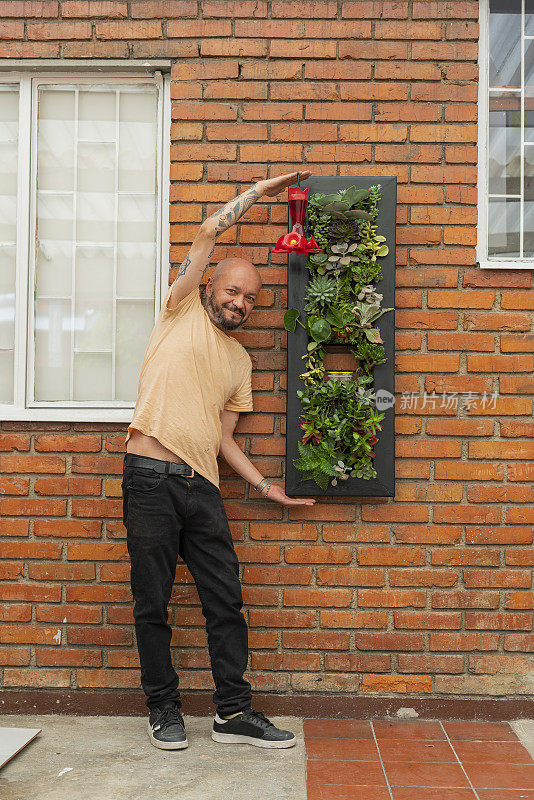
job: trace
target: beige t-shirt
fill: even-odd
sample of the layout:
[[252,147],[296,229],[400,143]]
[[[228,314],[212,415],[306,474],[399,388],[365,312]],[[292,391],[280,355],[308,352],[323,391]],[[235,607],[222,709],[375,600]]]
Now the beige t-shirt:
[[241,412],[253,411],[251,384],[252,361],[244,346],[213,324],[202,304],[198,287],[185,296],[173,310],[166,307],[172,290],[171,284],[165,297],[144,356],[138,384],[138,396],[125,441],[129,440],[132,427],[154,438],[219,487],[219,476],[217,460],[222,435],[220,414],[223,409]]

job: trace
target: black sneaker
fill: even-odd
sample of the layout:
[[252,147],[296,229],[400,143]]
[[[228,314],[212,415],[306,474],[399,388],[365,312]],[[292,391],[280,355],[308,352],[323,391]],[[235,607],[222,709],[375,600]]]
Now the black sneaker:
[[265,748],[287,748],[296,745],[296,738],[292,732],[277,728],[262,712],[256,711],[251,708],[247,708],[237,716],[227,720],[222,718],[216,713],[212,733],[212,739],[217,742],[240,743],[246,743]]
[[157,706],[151,709],[148,721],[148,731],[150,740],[153,745],[161,749],[170,750],[188,748],[188,742],[186,736],[184,720],[181,713],[176,705],[171,705]]

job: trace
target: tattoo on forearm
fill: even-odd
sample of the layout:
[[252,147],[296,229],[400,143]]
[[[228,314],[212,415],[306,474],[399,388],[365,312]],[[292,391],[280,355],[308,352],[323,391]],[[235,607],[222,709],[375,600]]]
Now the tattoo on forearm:
[[177,273],[176,278],[177,278],[183,275],[186,271],[191,262],[191,259],[189,258],[189,254],[188,254],[180,266]]
[[[181,276],[185,274],[190,264],[191,264],[191,260],[188,253],[186,257],[178,269],[176,279]],[[210,260],[215,248],[215,241],[208,255],[206,260],[206,264],[201,274],[201,278],[203,277],[210,264]]]
[[251,187],[245,192],[239,195],[220,209],[221,210],[208,217],[216,222],[215,233],[217,234],[229,228],[244,214],[247,209],[257,201],[260,195],[255,187]]

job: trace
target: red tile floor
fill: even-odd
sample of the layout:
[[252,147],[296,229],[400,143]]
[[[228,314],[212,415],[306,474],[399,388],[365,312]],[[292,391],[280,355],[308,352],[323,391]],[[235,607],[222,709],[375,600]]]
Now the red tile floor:
[[308,800],[534,800],[534,761],[507,722],[488,722],[409,720],[304,719]]

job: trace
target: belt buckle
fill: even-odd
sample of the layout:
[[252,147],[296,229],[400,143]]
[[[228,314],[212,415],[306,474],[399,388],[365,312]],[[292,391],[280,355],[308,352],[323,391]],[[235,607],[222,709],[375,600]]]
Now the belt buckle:
[[[194,477],[195,472],[193,468],[187,465],[190,469],[190,473],[185,473],[178,469],[179,466],[182,466],[182,462],[171,462],[171,465],[168,471],[172,474],[180,475],[183,477]],[[173,465],[176,467],[173,469]]]

